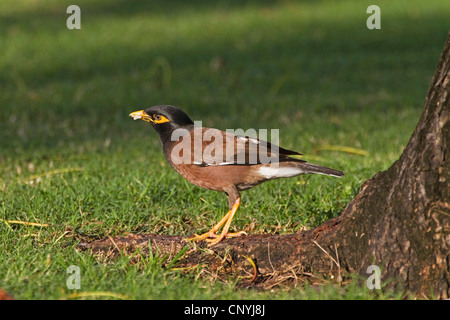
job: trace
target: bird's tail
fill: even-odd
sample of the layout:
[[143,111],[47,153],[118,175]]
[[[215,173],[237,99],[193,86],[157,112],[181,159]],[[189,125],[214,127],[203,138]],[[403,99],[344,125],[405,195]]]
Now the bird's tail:
[[306,162],[302,162],[297,164],[300,170],[301,170],[305,173],[309,174],[311,173],[316,174],[320,174],[337,177],[341,177],[345,174],[344,173],[338,170],[329,168],[322,166]]

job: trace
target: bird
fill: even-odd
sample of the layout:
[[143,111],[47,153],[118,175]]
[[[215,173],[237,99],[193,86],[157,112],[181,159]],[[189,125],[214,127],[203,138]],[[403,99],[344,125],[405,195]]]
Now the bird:
[[205,241],[214,246],[226,238],[237,237],[246,234],[245,232],[229,232],[232,221],[241,203],[241,192],[273,179],[293,177],[304,174],[319,174],[337,177],[341,177],[345,174],[341,171],[310,163],[292,156],[302,156],[299,152],[286,149],[264,140],[247,136],[234,134],[233,132],[200,126],[192,121],[186,113],[177,107],[169,105],[156,105],[146,109],[133,112],[128,115],[135,120],[142,120],[150,123],[159,136],[164,155],[167,161],[180,175],[193,184],[200,187],[225,193],[228,198],[229,210],[224,217],[207,232],[186,239],[193,242]]

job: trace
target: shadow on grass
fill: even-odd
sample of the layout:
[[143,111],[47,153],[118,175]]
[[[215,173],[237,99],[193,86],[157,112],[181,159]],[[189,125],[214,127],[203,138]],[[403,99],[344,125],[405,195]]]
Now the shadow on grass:
[[[65,31],[65,4],[48,5],[38,4],[19,13],[2,15],[0,26],[14,45],[14,33],[36,35],[36,42],[33,37],[20,44],[31,51],[18,53],[15,65],[8,64],[0,65],[0,82],[10,94],[4,103],[6,110],[20,111],[32,110],[38,119],[64,123],[68,117],[91,118],[94,133],[97,122],[112,121],[112,127],[129,120],[124,116],[130,105],[169,103],[183,106],[188,113],[218,118],[241,127],[264,118],[264,126],[274,113],[295,114],[300,106],[304,112],[330,113],[337,114],[351,110],[356,111],[376,107],[402,110],[409,107],[421,105],[445,37],[448,18],[444,12],[432,15],[425,13],[412,18],[406,14],[393,21],[388,20],[382,30],[370,31],[365,28],[366,14],[345,19],[333,16],[314,18],[302,17],[302,5],[307,3],[311,12],[312,1],[293,5],[280,2],[262,1],[229,1],[218,4],[208,1],[187,2],[183,1],[117,1],[80,1],[78,5],[82,8],[82,31]],[[133,23],[133,18],[148,17],[142,25],[146,31],[153,18],[158,18],[156,30],[165,34],[140,34],[139,25],[133,27],[134,33],[129,34],[114,27],[108,32],[108,23],[126,26]],[[191,27],[181,21],[192,14],[206,18],[196,27]],[[227,25],[229,16],[239,16],[244,8],[257,14],[242,14],[237,22]],[[220,15],[224,13],[223,23],[214,23],[209,15]],[[49,135],[61,136],[61,132],[50,128]],[[41,126],[31,118],[28,122],[30,126]],[[326,4],[317,4],[317,10],[326,9]],[[55,40],[44,37],[43,46],[40,42],[42,33]],[[5,114],[0,116],[1,122],[8,122]],[[96,29],[88,30],[98,21]],[[169,31],[174,24],[176,29]],[[89,139],[92,133],[84,136]],[[40,56],[33,60],[35,54]]]

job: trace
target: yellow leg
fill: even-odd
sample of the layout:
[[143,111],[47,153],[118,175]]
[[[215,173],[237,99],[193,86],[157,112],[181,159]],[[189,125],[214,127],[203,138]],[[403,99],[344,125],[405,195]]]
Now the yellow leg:
[[243,234],[243,232],[233,233],[228,233],[228,231],[231,225],[232,219],[233,219],[236,212],[240,205],[240,198],[238,198],[235,202],[233,206],[228,215],[228,217],[225,225],[220,235],[216,237],[213,240],[207,239],[208,242],[210,242],[210,246],[213,246],[218,243],[224,238],[228,236],[235,237],[235,236],[239,236]]
[[189,241],[200,241],[210,237],[218,237],[215,233],[219,230],[222,225],[226,222],[231,212],[231,209],[216,225],[207,232],[203,234],[194,236],[195,237],[188,238]]
[[[235,237],[240,236],[246,232],[228,233],[232,220],[240,204],[240,197],[235,202],[231,210],[229,210],[225,216],[212,228],[207,232],[203,234],[194,236],[194,237],[187,239],[190,241],[199,241],[206,240],[210,242],[210,246],[214,245],[221,241],[225,237]],[[216,232],[225,224],[224,228],[221,234],[217,236]],[[213,239],[207,239],[209,238],[215,238]]]

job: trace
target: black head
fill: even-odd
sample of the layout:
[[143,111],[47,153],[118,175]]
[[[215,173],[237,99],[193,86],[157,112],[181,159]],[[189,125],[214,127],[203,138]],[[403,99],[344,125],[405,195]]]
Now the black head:
[[160,135],[170,133],[176,129],[190,126],[194,124],[187,114],[181,110],[173,106],[169,105],[157,105],[144,110],[137,111],[130,114],[135,120],[140,119],[149,122],[153,127]]

